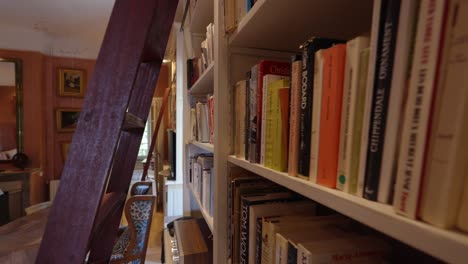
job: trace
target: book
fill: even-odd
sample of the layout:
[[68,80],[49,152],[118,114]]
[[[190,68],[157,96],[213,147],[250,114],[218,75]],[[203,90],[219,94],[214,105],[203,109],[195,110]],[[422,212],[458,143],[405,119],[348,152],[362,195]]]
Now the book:
[[[257,224],[259,221],[262,222],[262,217],[276,216],[298,214],[305,211],[315,215],[315,203],[310,201],[294,201],[290,202],[286,201],[287,202],[279,202],[263,204],[254,205],[250,206],[249,213],[249,250],[248,263],[257,263],[257,260],[261,261],[261,244],[258,246],[257,241],[261,242],[262,232],[261,227],[263,225],[259,224],[260,230],[257,229]],[[259,239],[256,238],[259,236]]]
[[346,51],[346,44],[338,44],[325,50],[323,54],[324,58],[324,66],[322,98],[320,125],[320,133],[317,183],[331,188],[336,188],[336,177],[338,162],[339,140],[340,127],[341,117],[342,99],[344,80],[344,71]]
[[237,25],[236,16],[237,18],[237,9],[236,4],[237,6],[237,0],[226,0],[224,4],[224,28],[226,33],[231,33],[236,29]]
[[210,144],[213,144],[214,142],[214,96],[212,95],[210,95],[208,99],[207,105],[208,111],[209,136],[209,140]]
[[363,125],[364,111],[366,103],[367,76],[368,72],[369,60],[369,55],[370,51],[368,47],[360,52],[360,58],[358,72],[358,81],[356,95],[356,101],[355,105],[353,122],[352,129],[353,129],[352,133],[351,160],[351,165],[350,172],[349,176],[347,180],[348,188],[348,192],[354,195],[358,194],[357,188],[358,184],[358,178],[360,162],[361,144],[362,133]]
[[249,129],[249,162],[255,163],[257,159],[257,100],[257,84],[258,68],[257,64],[251,68],[251,77],[249,81],[249,124],[250,122]]
[[341,190],[350,193],[350,183],[351,165],[353,149],[353,136],[355,122],[354,122],[359,91],[359,75],[360,55],[362,50],[368,47],[369,43],[369,38],[364,36],[359,36],[347,42],[346,47],[346,54],[345,71],[344,86],[342,104],[342,112],[340,129],[340,141],[338,167],[337,178],[337,189]]
[[249,148],[250,130],[250,87],[251,71],[246,72],[246,82],[245,95],[246,93],[245,103],[244,108],[245,106],[245,110],[244,127],[245,125],[244,134],[244,142],[245,142],[244,146],[245,156],[245,160],[249,160],[249,152],[250,146]]
[[256,105],[257,109],[256,118],[256,151],[255,162],[261,164],[262,133],[263,114],[263,93],[264,87],[263,83],[265,75],[271,74],[284,76],[288,77],[290,72],[290,64],[287,62],[279,62],[275,61],[261,60],[257,65],[257,73],[255,77],[257,86],[256,97]]
[[248,255],[254,253],[249,251],[249,239],[250,229],[249,229],[250,206],[257,204],[268,203],[282,201],[286,201],[290,200],[295,199],[291,193],[287,192],[275,192],[277,193],[254,194],[247,196],[241,196],[240,229],[240,240],[239,249],[240,247],[239,257],[240,263],[248,263]]
[[182,263],[212,263],[212,258],[210,258],[210,245],[208,245],[208,236],[204,235],[202,228],[199,223],[199,220],[193,219],[187,220],[179,220],[174,222],[175,238],[176,236],[179,252],[179,258]]
[[297,263],[340,263],[344,262],[349,263],[387,263],[387,259],[390,254],[391,247],[383,240],[372,236],[351,236],[349,237],[343,237],[335,239],[327,239],[299,244],[299,246],[301,253],[301,262]]
[[[282,125],[281,104],[280,106],[279,90],[283,88],[289,89],[289,80],[284,79],[271,82],[268,86],[266,93],[266,97],[267,105],[264,116],[266,116],[266,122],[264,127],[265,135],[264,146],[265,144],[265,155],[264,166],[279,171],[286,171],[287,163],[287,159],[285,155],[286,147],[283,143],[283,138],[282,134],[283,130]],[[288,90],[286,94],[289,95]]]
[[[282,134],[277,136],[281,143],[282,144],[274,144],[274,157],[278,157],[278,163],[285,167],[282,171],[286,172],[287,170],[289,144],[289,108],[290,110],[289,103],[290,87],[283,87],[278,90],[278,98],[280,106],[280,114],[277,120],[278,125],[281,128],[276,131]],[[276,149],[281,154],[281,156],[276,154]],[[276,162],[274,159],[274,163]]]
[[298,156],[299,134],[300,101],[301,91],[301,75],[302,61],[298,58],[294,57],[292,64],[291,80],[290,97],[290,114],[289,118],[290,122],[289,131],[289,140],[288,171],[288,175],[293,176],[297,176],[298,170]]
[[309,179],[311,182],[316,183],[317,176],[318,152],[319,148],[320,126],[321,101],[322,97],[323,73],[323,50],[318,50],[315,54],[314,78],[313,95],[312,118],[311,139],[310,144],[311,151],[310,156]]
[[[276,81],[281,80],[285,80],[289,78],[288,76],[284,76],[272,74],[268,74],[263,77],[263,88],[262,95],[263,93],[262,106],[262,115],[261,128],[262,126],[261,133],[260,164],[265,165],[266,151],[267,144],[266,143],[267,131],[269,130],[267,127],[267,119],[271,121],[272,120],[270,115],[272,110],[271,107],[270,108],[267,106],[272,106],[278,108],[279,108],[279,103],[277,99],[269,96],[269,90],[273,91],[274,89],[278,89],[282,87],[289,86],[289,82],[283,86],[279,87],[276,85],[271,85]],[[273,105],[273,99],[277,103]],[[268,154],[270,155],[273,153],[269,152]],[[273,96],[273,93],[270,95]],[[271,147],[271,145],[268,146]]]
[[302,54],[302,58],[301,101],[299,133],[299,148],[298,175],[302,178],[309,179],[310,153],[310,138],[311,132],[312,112],[313,92],[314,76],[315,54],[318,50],[331,47],[333,44],[341,42],[337,40],[322,38],[313,38],[302,45],[301,44]]
[[390,91],[389,106],[387,113],[387,123],[385,129],[385,136],[379,182],[377,201],[383,203],[391,203],[397,166],[397,157],[401,128],[401,114],[404,108],[404,96],[407,92],[407,85],[411,70],[414,45],[414,40],[418,15],[419,0],[401,1],[401,3],[396,44],[394,65]]
[[468,61],[459,58],[466,58],[468,54],[468,44],[464,39],[468,34],[466,24],[467,20],[468,4],[465,0],[450,4],[449,14],[457,10],[457,14],[450,30],[446,31],[447,59],[441,67],[442,71],[439,78],[439,87],[435,96],[436,100],[430,131],[431,132],[426,160],[425,175],[422,187],[420,214],[421,219],[433,225],[444,228],[451,228],[455,226],[458,212],[462,198],[463,184],[466,180],[468,156],[466,150],[468,146],[468,114],[468,86]]
[[431,106],[432,98],[434,91],[436,76],[440,75],[439,66],[442,62],[439,53],[444,37],[444,31],[442,27],[448,21],[446,13],[447,1],[438,1],[434,3],[430,1],[422,0],[421,4],[415,44],[414,62],[408,89],[408,100],[406,106],[403,123],[401,142],[401,148],[399,154],[398,168],[396,180],[394,202],[393,201],[394,208],[397,213],[413,219],[417,217],[416,216],[420,192],[420,186],[422,178],[423,159],[425,154],[429,119],[432,112]]
[[365,173],[367,157],[368,133],[370,125],[371,103],[373,92],[376,64],[377,66],[377,44],[378,44],[381,21],[382,4],[382,0],[375,0],[373,4],[373,10],[369,50],[369,55],[368,68],[364,108],[362,117],[361,136],[360,145],[359,162],[357,180],[356,195],[360,197],[364,196],[363,195],[365,178]]
[[236,158],[245,158],[245,126],[246,110],[245,106],[246,98],[246,80],[241,80],[236,83],[235,90],[235,148],[234,146]]
[[400,0],[387,0],[382,6],[381,20],[379,38],[377,45],[377,68],[374,73],[373,96],[371,102],[371,110],[368,137],[367,156],[363,197],[370,200],[376,201],[377,199],[380,177],[380,170],[385,137],[385,131],[387,119],[387,113],[388,105],[391,89],[391,83],[393,71],[393,65],[400,8]]

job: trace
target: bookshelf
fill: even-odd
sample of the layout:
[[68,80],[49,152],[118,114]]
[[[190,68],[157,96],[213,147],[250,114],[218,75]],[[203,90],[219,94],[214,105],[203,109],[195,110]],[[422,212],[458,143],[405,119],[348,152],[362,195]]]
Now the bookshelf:
[[192,141],[188,144],[191,144],[197,147],[212,153],[214,152],[214,148],[213,144],[208,143],[204,143],[197,141]]
[[192,86],[189,90],[190,95],[205,95],[211,93],[213,93],[213,80],[214,68],[214,64],[212,63],[203,73],[199,78]]
[[198,196],[199,195],[195,193],[192,187],[192,186],[189,185],[188,189],[189,188],[195,200],[195,201],[198,205],[201,213],[211,231],[213,232],[213,218],[207,211],[203,206]]
[[213,21],[213,15],[214,17],[213,8],[213,1],[201,0],[195,1],[190,1],[192,6],[191,9],[191,14],[190,29],[192,33],[205,33],[206,29],[206,25]]
[[[259,0],[239,23],[236,30],[230,34],[224,33],[224,7],[220,1],[206,1],[214,3],[212,7],[206,7],[207,11],[212,10],[215,27],[214,46],[214,61],[185,95],[204,95],[208,93],[214,94],[214,124],[214,145],[186,140],[191,146],[195,146],[201,151],[208,151],[214,153],[214,192],[213,217],[209,217],[202,209],[202,214],[213,233],[213,263],[228,263],[229,242],[227,233],[228,225],[228,205],[227,188],[229,181],[229,167],[234,166],[241,167],[294,191],[421,251],[447,262],[459,263],[468,258],[468,235],[457,232],[438,228],[422,222],[403,217],[395,213],[392,206],[374,202],[333,189],[328,188],[266,168],[232,156],[233,148],[234,126],[233,122],[234,86],[237,81],[245,78],[245,74],[259,59],[270,59],[288,61],[292,53],[297,53],[299,45],[312,36],[316,36],[345,39],[370,32],[372,15],[373,1],[332,0],[328,1],[312,0],[285,1],[273,0]],[[184,117],[184,131],[190,130],[190,120]],[[185,173],[188,169],[188,155],[184,155]],[[202,205],[194,194],[196,204]],[[188,192],[194,192],[187,187]],[[203,3],[198,0],[197,5]]]

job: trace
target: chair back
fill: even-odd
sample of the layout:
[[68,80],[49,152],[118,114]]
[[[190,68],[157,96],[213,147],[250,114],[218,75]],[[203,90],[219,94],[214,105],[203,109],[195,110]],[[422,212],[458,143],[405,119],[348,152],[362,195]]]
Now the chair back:
[[152,184],[152,182],[150,181],[139,181],[141,182],[136,182],[132,185],[130,193],[131,196],[138,195],[146,195],[151,194]]
[[128,222],[128,227],[120,237],[116,244],[114,245],[113,254],[111,258],[111,263],[145,263],[146,254],[153,213],[154,212],[155,196],[153,195],[134,195],[127,200],[125,207],[125,215]]

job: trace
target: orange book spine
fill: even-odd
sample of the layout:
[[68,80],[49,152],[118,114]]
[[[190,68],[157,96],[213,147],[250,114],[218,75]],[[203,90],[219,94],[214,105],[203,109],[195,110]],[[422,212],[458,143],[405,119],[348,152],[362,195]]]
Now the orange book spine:
[[292,63],[291,89],[290,94],[291,94],[290,101],[291,99],[290,118],[289,134],[288,151],[288,174],[291,176],[297,176],[298,172],[298,163],[299,141],[299,130],[300,108],[301,86],[300,88],[301,80],[301,74],[302,62],[303,61],[299,60]]
[[336,188],[336,177],[338,162],[339,144],[340,132],[344,78],[346,48],[346,44],[338,44],[324,51],[324,61],[321,111],[320,128],[317,183],[331,188]]

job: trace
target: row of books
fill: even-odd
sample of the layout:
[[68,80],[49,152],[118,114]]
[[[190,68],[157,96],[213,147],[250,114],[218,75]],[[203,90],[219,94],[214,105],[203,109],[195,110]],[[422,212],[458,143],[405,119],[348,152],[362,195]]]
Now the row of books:
[[214,175],[213,164],[213,154],[199,154],[190,157],[188,182],[193,191],[194,195],[200,200],[201,205],[205,210],[211,217],[213,214],[213,186],[214,182],[213,179]]
[[189,59],[187,59],[187,86],[189,90],[192,86],[214,61],[214,34],[215,30],[214,25],[215,24],[211,23],[207,26],[206,39],[201,42],[201,56]]
[[195,104],[195,108],[191,108],[190,122],[191,126],[191,140],[198,141],[204,143],[208,143],[213,144],[214,128],[214,99],[213,95],[208,95],[208,99],[206,103],[204,102],[198,102]]
[[251,9],[253,7],[257,0],[226,0],[224,6],[224,20],[225,32],[231,33],[236,29],[238,24],[242,19]]
[[352,220],[336,214],[325,213],[314,202],[307,200],[273,183],[237,168],[232,169],[231,176],[229,203],[232,213],[231,223],[232,263],[264,264],[277,263],[335,263],[347,258],[354,261],[369,261],[365,263],[376,261],[383,261],[390,252],[390,246],[383,240],[369,234],[366,229],[358,228]]
[[468,12],[466,1],[419,1],[375,0],[371,36],[360,36],[346,42],[332,39],[314,38],[303,44],[301,56],[294,56],[292,63],[263,61],[253,66],[246,79],[236,85],[236,109],[245,108],[236,112],[235,154],[239,157],[331,188],[335,188],[370,200],[393,204],[396,212],[411,218],[419,218],[434,225],[445,228],[457,227],[468,231],[468,180],[464,168],[468,161],[467,146],[468,121],[465,114],[468,109],[467,68],[468,46],[465,40],[468,34],[466,19]]

